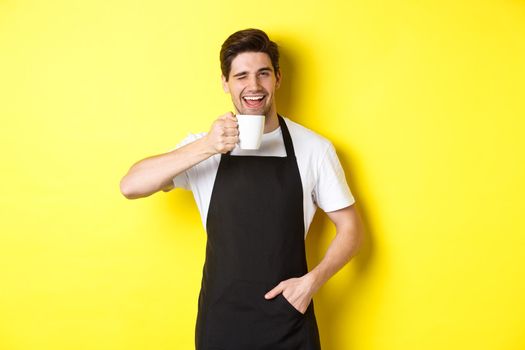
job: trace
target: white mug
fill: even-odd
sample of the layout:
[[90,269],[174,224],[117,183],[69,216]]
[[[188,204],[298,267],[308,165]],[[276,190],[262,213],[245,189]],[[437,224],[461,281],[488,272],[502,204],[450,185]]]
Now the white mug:
[[241,149],[258,149],[260,146],[262,138],[264,132],[265,116],[263,115],[236,115],[238,121],[239,135],[239,145]]

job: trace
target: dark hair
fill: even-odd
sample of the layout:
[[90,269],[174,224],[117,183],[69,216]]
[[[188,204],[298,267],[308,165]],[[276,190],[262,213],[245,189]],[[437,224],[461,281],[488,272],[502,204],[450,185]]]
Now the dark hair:
[[231,64],[234,58],[239,54],[245,52],[262,52],[268,54],[271,60],[274,71],[276,74],[279,69],[279,53],[277,44],[269,39],[268,35],[262,30],[250,28],[251,29],[240,30],[230,35],[223,44],[220,53],[221,71],[227,81],[231,70]]

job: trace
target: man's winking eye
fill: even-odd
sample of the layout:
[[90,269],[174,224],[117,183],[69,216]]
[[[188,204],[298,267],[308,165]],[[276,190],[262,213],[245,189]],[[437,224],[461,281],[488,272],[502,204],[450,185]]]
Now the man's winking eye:
[[[266,67],[258,70],[257,75],[258,73],[258,76],[268,77],[272,71],[270,68]],[[242,72],[240,72],[233,75],[233,77],[237,79],[237,80],[241,80],[245,78],[248,74],[248,72],[244,71]]]

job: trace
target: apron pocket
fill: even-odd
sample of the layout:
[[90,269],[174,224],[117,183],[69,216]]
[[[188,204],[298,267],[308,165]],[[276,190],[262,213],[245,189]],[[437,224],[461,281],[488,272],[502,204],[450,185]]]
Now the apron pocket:
[[297,309],[286,299],[282,293],[281,293],[276,296],[277,299],[280,299],[282,304],[285,304],[285,307],[290,310],[291,310],[291,313],[297,316],[304,317],[305,314],[302,313]]
[[[296,309],[281,295],[271,300],[267,300],[263,297],[269,289],[266,283],[254,281],[234,280],[220,295],[209,309],[208,324],[209,346],[232,350],[237,349],[241,350],[252,349],[288,349],[293,348],[302,343],[304,337],[301,331],[304,321],[303,314]],[[287,347],[282,347],[284,342]]]

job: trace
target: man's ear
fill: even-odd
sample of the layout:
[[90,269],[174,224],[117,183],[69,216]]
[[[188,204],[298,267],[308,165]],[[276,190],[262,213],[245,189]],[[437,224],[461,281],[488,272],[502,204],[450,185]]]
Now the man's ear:
[[275,77],[276,75],[276,88],[277,90],[280,86],[282,77],[280,69],[276,72]]
[[222,85],[223,89],[225,93],[230,93],[229,87],[225,77],[223,76],[225,75],[221,75]]

